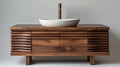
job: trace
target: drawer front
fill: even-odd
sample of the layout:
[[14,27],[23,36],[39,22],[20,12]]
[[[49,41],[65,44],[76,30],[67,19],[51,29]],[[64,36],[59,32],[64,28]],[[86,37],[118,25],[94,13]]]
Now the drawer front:
[[87,38],[85,37],[60,37],[60,48],[61,52],[87,52],[87,45],[88,41],[87,43]]
[[12,36],[11,39],[12,47],[11,51],[14,52],[23,52],[30,53],[31,51],[31,32],[20,32],[12,31],[11,36]]
[[58,38],[56,39],[57,38],[54,39],[50,37],[51,38],[45,39],[38,39],[34,40],[36,39],[32,40],[32,53],[50,53],[57,52],[59,47],[59,42]]
[[51,53],[58,52],[59,44],[59,36],[58,38],[59,34],[58,32],[32,32],[32,53]]

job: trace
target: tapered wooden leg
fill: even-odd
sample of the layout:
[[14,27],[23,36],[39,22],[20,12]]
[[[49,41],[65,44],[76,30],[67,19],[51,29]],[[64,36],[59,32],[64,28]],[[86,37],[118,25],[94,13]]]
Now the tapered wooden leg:
[[30,62],[32,62],[32,56],[30,56]]
[[90,59],[90,56],[87,56],[87,60],[89,63]]
[[32,58],[32,56],[26,56],[26,65],[30,65]]
[[94,56],[90,56],[90,61],[89,61],[91,65],[94,65]]

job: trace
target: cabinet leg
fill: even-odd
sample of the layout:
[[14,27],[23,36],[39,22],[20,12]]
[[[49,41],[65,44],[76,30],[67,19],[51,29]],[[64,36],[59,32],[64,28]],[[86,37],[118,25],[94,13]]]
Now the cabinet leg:
[[94,65],[94,56],[90,56],[89,59],[90,57],[89,61],[91,65]]
[[32,60],[32,56],[26,56],[26,65],[30,65],[30,64]]
[[90,59],[90,56],[87,56],[87,60],[89,63]]
[[30,56],[30,62],[32,62],[32,56]]

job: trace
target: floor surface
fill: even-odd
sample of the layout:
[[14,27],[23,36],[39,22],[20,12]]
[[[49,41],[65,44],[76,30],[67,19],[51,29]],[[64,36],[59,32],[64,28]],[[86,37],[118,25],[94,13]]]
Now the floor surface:
[[[33,57],[33,60],[31,65],[27,65],[27,66],[25,64],[25,57],[20,57],[12,56],[7,59],[1,59],[0,62],[0,67],[114,67],[120,67],[120,59],[116,57],[116,59],[112,60],[114,59],[110,59],[110,57],[106,57],[106,59],[102,59],[102,57],[95,57],[95,65],[90,65],[88,61],[87,63],[86,57]],[[4,61],[1,61],[2,60]]]

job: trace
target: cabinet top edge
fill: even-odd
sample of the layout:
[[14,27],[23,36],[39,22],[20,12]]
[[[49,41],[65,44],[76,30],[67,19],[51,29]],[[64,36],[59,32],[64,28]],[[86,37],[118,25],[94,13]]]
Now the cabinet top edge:
[[57,30],[57,31],[64,30],[75,30],[73,31],[77,30],[75,31],[80,30],[78,31],[83,30],[109,30],[109,27],[105,25],[101,24],[79,24],[75,27],[48,27],[42,26],[39,24],[17,24],[13,26],[12,25],[11,30],[26,30],[30,31],[39,30],[45,30],[43,31],[47,30],[45,31],[51,30],[49,31],[54,30],[52,31]]

